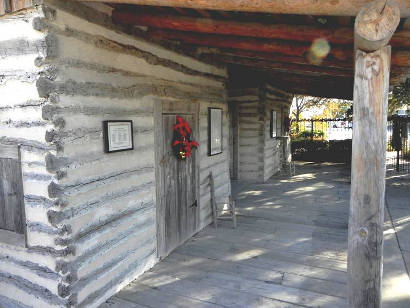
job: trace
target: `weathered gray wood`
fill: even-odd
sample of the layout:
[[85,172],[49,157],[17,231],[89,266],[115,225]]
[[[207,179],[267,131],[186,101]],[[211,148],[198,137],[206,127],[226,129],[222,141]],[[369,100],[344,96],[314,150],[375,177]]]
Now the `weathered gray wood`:
[[198,300],[192,298],[189,293],[184,293],[182,295],[167,291],[166,293],[161,287],[153,286],[150,284],[142,284],[135,282],[119,293],[118,297],[138,304],[153,308],[163,307],[176,308],[217,308],[222,307],[210,303]]
[[355,20],[355,48],[369,52],[375,51],[384,46],[387,45],[394,33],[400,21],[400,10],[398,6],[386,0],[375,0],[368,3],[362,7]]
[[5,158],[0,157],[0,229],[4,229],[23,234],[25,231],[24,198],[22,177],[19,153],[19,148],[16,146],[13,147],[3,148],[4,152],[0,153],[0,154],[4,154]]
[[118,297],[113,297],[111,298],[101,305],[100,304],[99,308],[149,308],[149,306],[142,305],[125,300]]
[[12,145],[0,145],[0,158],[7,159],[12,159],[16,160],[20,157],[19,156],[18,146]]
[[[141,283],[156,287],[164,278],[173,282],[163,289],[182,294],[191,290],[197,290],[191,294],[199,300],[215,300],[215,304],[221,304],[230,307],[258,307],[251,304],[257,297],[261,296],[271,300],[276,300],[283,301],[292,307],[292,304],[306,305],[310,305],[314,302],[313,306],[320,307],[326,305],[329,307],[345,307],[345,300],[340,298],[285,286],[278,284],[255,280],[226,273],[199,270],[195,267],[182,267],[181,271],[176,271],[171,267],[166,267],[164,272],[160,267],[156,267],[152,270],[155,274],[148,273],[141,278]],[[227,298],[231,301],[230,305],[227,305]],[[198,290],[198,283],[201,287]],[[264,307],[264,305],[259,306]]]
[[346,298],[346,284],[332,281],[312,278],[304,276],[261,268],[230,261],[222,261],[206,258],[173,253],[169,256],[161,263],[155,267],[155,271],[162,274],[172,275],[176,264],[178,267],[178,277],[183,278],[195,278],[204,273],[209,273],[214,276],[217,273],[222,273],[237,277],[239,280],[243,279],[260,281],[271,284],[280,284],[295,288],[307,290],[322,294]]
[[352,172],[349,222],[348,267],[348,275],[349,307],[381,307],[382,256],[383,248],[383,228],[385,193],[385,167],[387,112],[389,81],[390,57],[390,45],[372,53],[366,53],[359,50],[356,53],[354,97]]
[[231,126],[230,128],[232,137],[231,141],[232,143],[230,148],[231,148],[232,169],[232,173],[231,175],[233,180],[239,180],[239,125],[238,108],[237,104],[233,103],[230,103],[229,106],[230,115],[231,119]]
[[155,158],[156,166],[155,170],[156,188],[156,217],[157,239],[157,256],[162,257],[166,255],[165,238],[165,217],[164,194],[164,171],[163,167],[164,163],[163,158],[164,157],[163,150],[162,134],[163,130],[162,121],[162,112],[163,106],[162,101],[156,100],[154,103],[154,113],[155,145]]
[[[165,227],[164,230],[164,243],[165,249],[161,256],[166,255],[186,240],[196,232],[199,219],[199,209],[197,199],[197,174],[196,151],[194,150],[191,157],[181,160],[176,157],[172,149],[173,133],[173,127],[176,122],[176,114],[162,114],[163,139],[162,143],[163,151],[163,155],[161,162],[163,167],[164,187],[163,206],[165,207],[164,218]],[[191,127],[196,123],[196,117],[193,115],[186,114],[182,116],[189,123]]]
[[164,158],[163,156],[164,164],[164,195],[165,217],[165,240],[166,252],[167,254],[175,248],[179,243],[179,225],[178,204],[178,187],[177,180],[178,182],[177,173],[177,161],[172,151],[171,145],[173,133],[173,126],[176,122],[176,115],[163,115],[163,138]]
[[218,220],[217,222],[218,216],[218,211],[216,202],[215,197],[215,190],[214,179],[212,171],[209,174],[209,183],[210,187],[211,203],[212,208],[213,224],[215,228],[217,228]]
[[237,227],[237,223],[236,210],[236,201],[232,199],[231,195],[229,198],[229,200],[230,206],[234,229],[238,228]]
[[288,302],[284,303],[271,298],[265,297],[258,294],[249,293],[244,290],[233,290],[222,286],[214,279],[202,282],[197,280],[182,279],[178,278],[179,274],[178,272],[173,275],[160,275],[151,272],[145,274],[140,280],[141,284],[156,288],[164,292],[174,294],[178,296],[183,296],[187,294],[191,297],[198,301],[202,301],[226,307],[238,307],[242,308],[249,307],[270,307],[274,308],[295,307]]

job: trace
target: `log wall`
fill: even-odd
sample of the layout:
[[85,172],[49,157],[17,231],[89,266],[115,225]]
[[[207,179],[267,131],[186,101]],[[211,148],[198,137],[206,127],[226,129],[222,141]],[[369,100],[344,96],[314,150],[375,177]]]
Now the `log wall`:
[[55,68],[51,65],[36,65],[42,61],[48,61],[55,57],[54,39],[49,33],[33,30],[33,21],[39,18],[46,18],[48,12],[40,8],[27,10],[23,13],[5,16],[0,19],[0,98],[0,147],[7,145],[21,145],[21,163],[24,191],[24,198],[27,228],[27,238],[15,235],[17,233],[0,230],[0,306],[10,307],[18,301],[29,306],[42,307],[61,307],[69,302],[62,295],[66,293],[67,277],[56,269],[58,261],[72,252],[70,245],[61,241],[71,230],[68,225],[53,226],[48,220],[47,212],[56,205],[48,190],[50,184],[57,179],[57,175],[49,171],[46,164],[47,154],[55,155],[57,151],[56,145],[47,142],[45,138],[48,130],[58,125],[58,121],[45,120],[42,113],[44,106],[53,104],[54,97],[43,97],[38,94],[37,84],[41,77],[53,79],[55,75]]
[[263,104],[265,108],[264,159],[264,172],[263,177],[265,182],[266,181],[281,170],[282,164],[284,162],[288,162],[289,157],[289,143],[287,138],[271,138],[271,110],[276,111],[277,115],[276,126],[277,137],[281,137],[285,135],[283,124],[285,117],[290,115],[290,107],[292,100],[292,96],[289,94],[266,84],[261,90],[263,92],[262,96]]
[[[80,306],[95,307],[157,262],[156,247],[156,215],[154,141],[154,103],[160,101],[166,104],[198,104],[200,123],[200,190],[201,228],[211,222],[207,176],[212,168],[218,186],[217,195],[222,199],[228,196],[230,191],[228,164],[229,153],[225,87],[226,70],[208,65],[124,33],[122,28],[113,25],[105,13],[72,1],[46,0],[43,6],[23,11],[16,15],[3,17],[0,21],[1,74],[7,76],[0,81],[0,144],[22,144],[22,159],[26,214],[28,223],[26,248],[22,245],[0,243],[0,301],[18,301],[22,304],[40,307],[59,306]],[[103,153],[102,120],[133,120],[135,150],[110,154]],[[207,157],[207,109],[210,105],[224,108],[224,154]]]
[[[228,107],[225,101],[214,101],[212,102],[201,102],[200,105],[199,124],[200,128],[200,146],[198,150],[200,159],[200,171],[199,175],[200,195],[199,201],[200,211],[200,229],[212,222],[212,211],[209,178],[209,174],[212,170],[215,184],[215,196],[217,204],[227,202],[231,192],[229,166],[230,155],[229,142],[229,120]],[[208,149],[207,145],[208,139],[208,107],[223,108],[223,133],[222,138],[223,140],[222,153],[208,157]]]
[[264,166],[263,167],[264,143],[264,128],[265,118],[263,108],[260,103],[260,93],[259,88],[246,88],[248,89],[231,90],[229,94],[229,104],[236,104],[239,131],[238,135],[238,146],[237,148],[239,153],[238,158],[238,176],[240,180],[255,180],[263,178]]
[[288,145],[287,141],[280,138],[271,138],[270,130],[271,120],[271,110],[276,111],[278,115],[277,122],[278,127],[277,131],[279,135],[283,135],[280,131],[285,115],[289,115],[290,106],[292,99],[291,95],[285,92],[266,84],[257,87],[237,90],[231,90],[229,94],[229,103],[236,106],[238,111],[239,133],[238,159],[239,179],[247,181],[266,181],[274,174],[280,171],[283,159],[285,159],[284,151],[284,144]]

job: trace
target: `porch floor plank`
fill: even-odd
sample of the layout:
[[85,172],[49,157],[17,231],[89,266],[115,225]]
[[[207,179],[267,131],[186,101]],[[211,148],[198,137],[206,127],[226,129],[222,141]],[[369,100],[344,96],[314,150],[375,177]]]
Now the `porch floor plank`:
[[[347,227],[349,204],[349,171],[345,166],[326,164],[298,164],[297,175],[291,178],[274,177],[264,184],[233,182],[232,190],[236,201],[238,216],[238,228],[233,230],[231,221],[220,221],[217,230],[211,225],[205,228],[149,271],[126,287],[102,307],[170,308],[247,307],[346,307],[347,255]],[[391,193],[388,185],[387,194],[390,214],[386,214],[385,235],[385,251],[383,291],[383,307],[394,308],[410,307],[410,282],[405,263],[410,261],[409,243],[410,235],[407,229],[410,206],[410,194],[402,191]]]

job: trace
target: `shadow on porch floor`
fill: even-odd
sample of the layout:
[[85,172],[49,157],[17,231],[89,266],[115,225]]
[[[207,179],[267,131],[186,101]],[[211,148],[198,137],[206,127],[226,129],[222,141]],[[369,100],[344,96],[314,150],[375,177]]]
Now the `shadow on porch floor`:
[[[212,226],[206,228],[141,277],[130,284],[101,307],[149,307],[153,308],[172,307],[301,307],[346,307],[346,270],[347,228],[350,182],[350,171],[346,166],[338,164],[315,164],[306,163],[297,165],[297,175],[291,178],[275,176],[265,184],[233,183],[233,193],[237,199],[238,229],[234,230],[230,221],[222,222],[216,231]],[[388,208],[385,227],[385,251],[383,297],[383,307],[410,307],[410,282],[404,259],[410,264],[410,191],[402,178],[389,178],[387,192]]]

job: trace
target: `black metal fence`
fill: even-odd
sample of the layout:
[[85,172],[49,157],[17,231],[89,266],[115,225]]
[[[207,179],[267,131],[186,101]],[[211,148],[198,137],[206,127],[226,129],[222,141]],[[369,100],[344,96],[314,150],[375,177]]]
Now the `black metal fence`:
[[387,170],[394,170],[401,173],[410,173],[410,145],[409,141],[410,135],[410,116],[393,116],[388,118],[387,134],[388,132],[387,161]]
[[[314,158],[320,156],[320,159],[328,159],[333,162],[333,156],[337,154],[346,156],[350,155],[349,151],[343,151],[339,148],[347,148],[347,144],[351,143],[353,127],[353,123],[351,118],[345,118],[341,119],[302,119],[298,121],[292,121],[291,131],[292,143],[292,149],[295,158],[302,157]],[[387,135],[387,147],[386,160],[387,170],[394,170],[401,173],[410,173],[410,116],[393,116],[388,118]],[[330,151],[333,147],[337,151]],[[338,160],[344,160],[340,156]],[[348,156],[344,159],[348,162]]]
[[302,139],[309,138],[317,140],[343,140],[352,139],[352,131],[353,123],[351,119],[345,118],[339,119],[301,119],[297,121],[292,121],[291,134],[293,139]]

